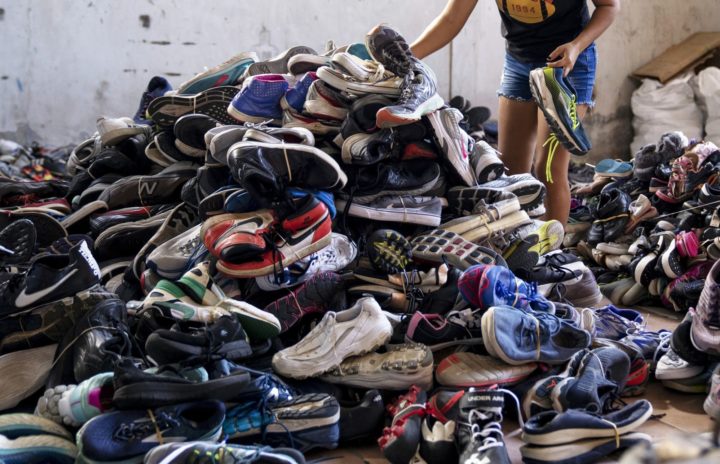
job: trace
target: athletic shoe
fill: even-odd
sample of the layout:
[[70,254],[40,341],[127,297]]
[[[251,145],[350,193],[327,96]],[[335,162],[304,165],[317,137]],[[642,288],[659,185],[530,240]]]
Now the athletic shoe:
[[582,358],[581,364],[575,376],[566,378],[559,382],[552,391],[551,395],[554,409],[558,411],[565,411],[569,409],[582,408],[590,412],[599,413],[607,412],[611,401],[615,397],[622,391],[630,369],[630,360],[627,354],[619,349],[611,347],[605,347],[592,350]]
[[[79,427],[91,419],[112,409],[113,387],[113,372],[104,372],[93,376],[81,382],[76,386],[67,386],[57,399],[57,413],[63,424],[74,427]],[[57,392],[57,387],[49,391]]]
[[443,230],[460,234],[467,240],[473,242],[481,242],[489,237],[513,231],[526,224],[532,222],[526,212],[520,210],[520,205],[516,197],[499,201],[491,205],[477,204],[474,209],[473,214],[457,218],[440,225]]
[[690,363],[679,356],[674,350],[670,349],[665,354],[660,357],[655,369],[655,378],[659,380],[670,380],[685,379],[697,376],[704,371],[704,366]]
[[195,459],[214,459],[217,464],[232,464],[254,459],[264,462],[282,464],[305,464],[305,460],[301,452],[288,448],[272,448],[260,445],[243,445],[223,443],[214,443],[203,441],[182,443],[169,443],[155,447],[144,458],[144,464],[169,464],[179,462],[191,462]]
[[148,105],[147,116],[160,126],[172,126],[179,117],[189,113],[203,114],[209,116],[224,124],[235,124],[236,120],[227,113],[228,106],[240,89],[233,86],[218,86],[193,95],[169,95],[156,98]]
[[113,118],[99,117],[96,122],[98,134],[100,135],[101,141],[104,146],[114,146],[126,139],[139,134],[149,134],[151,129],[148,125],[137,124],[130,118],[125,117],[117,118]]
[[158,329],[149,336],[145,344],[147,355],[160,365],[169,364],[184,361],[192,357],[200,357],[214,355],[223,355],[230,360],[246,358],[252,355],[252,350],[249,344],[247,336],[236,319],[224,315],[207,327],[203,326],[195,328],[175,325],[170,329]]
[[283,297],[271,303],[264,308],[265,311],[276,316],[281,323],[281,333],[285,332],[292,327],[305,315],[316,313],[324,313],[330,310],[345,307],[345,296],[343,279],[333,272],[322,272],[312,276],[301,286],[291,291],[289,295]]
[[395,157],[396,149],[395,151],[396,138],[395,134],[387,128],[373,133],[366,133],[362,132],[351,135],[344,139],[341,152],[342,160],[345,164],[360,165],[371,165]]
[[106,413],[92,419],[83,426],[78,433],[77,440],[80,458],[84,462],[113,462],[126,460],[133,462],[155,447],[165,442],[203,440],[215,441],[220,438],[225,411],[224,403],[217,401],[204,401],[193,403],[187,403],[146,410],[122,411]]
[[214,67],[196,75],[191,79],[181,84],[176,92],[180,95],[191,95],[199,93],[214,87],[223,86],[233,86],[239,84],[246,69],[252,64],[258,61],[257,55],[253,52],[243,52]]
[[398,196],[409,195],[423,195],[432,196],[432,193],[443,180],[442,171],[437,163],[426,160],[415,160],[406,162],[382,163],[364,167],[359,169],[356,178],[357,189],[353,197],[360,202],[369,202],[379,197],[390,195]]
[[409,223],[427,226],[436,227],[440,225],[442,208],[442,199],[435,197],[411,196],[384,196],[367,203],[360,203],[354,199],[348,206],[348,201],[340,198],[335,199],[335,205],[338,210],[349,216],[380,221]]
[[531,308],[543,312],[554,313],[554,305],[543,297],[535,292],[534,287],[515,277],[512,272],[503,266],[479,265],[470,268],[463,272],[458,282],[458,287],[463,297],[473,308],[486,309],[495,306],[511,306],[524,309]]
[[531,417],[523,426],[522,440],[526,443],[535,445],[550,446],[566,444],[586,439],[605,437],[612,438],[634,431],[648,420],[654,411],[651,403],[646,400],[641,400],[617,410],[601,416],[579,409],[572,409],[565,412],[547,411]]
[[596,338],[602,338],[614,340],[619,340],[629,334],[642,328],[644,321],[642,315],[637,311],[630,309],[619,309],[612,305],[601,308],[592,309],[588,308],[582,310],[582,315],[583,319],[582,326]]
[[720,367],[717,367],[713,373],[712,376],[710,389],[707,397],[704,402],[703,407],[706,413],[717,421],[720,420]]
[[372,265],[377,269],[386,273],[399,273],[405,271],[409,264],[412,256],[411,249],[411,245],[405,237],[396,231],[388,229],[378,229],[369,236],[367,240],[366,251]]
[[528,282],[536,282],[539,286],[538,291],[546,295],[551,292],[543,290],[543,285],[563,283],[566,284],[576,282],[582,279],[584,270],[588,269],[578,256],[572,253],[567,253],[559,250],[540,257],[537,263],[530,272],[525,272],[524,270],[514,271],[517,276]]
[[486,388],[494,385],[503,386],[516,384],[528,377],[538,367],[533,363],[516,366],[511,366],[494,358],[467,352],[454,353],[440,361],[436,371],[436,377],[439,384],[448,387],[466,388],[471,387]]
[[282,117],[282,110],[280,106],[280,101],[290,86],[283,76],[275,74],[268,74],[255,77],[245,82],[242,89],[233,99],[227,109],[229,115],[242,122],[261,123],[268,121],[279,124]]
[[531,174],[518,174],[516,175],[502,177],[490,182],[484,184],[479,188],[486,189],[496,189],[515,194],[524,210],[532,210],[542,205],[546,194],[546,189],[543,183],[538,180]]
[[623,344],[632,346],[642,353],[643,358],[648,361],[653,371],[656,363],[661,356],[670,349],[670,339],[672,336],[672,332],[662,329],[658,331],[649,331],[640,329],[635,331],[620,339]]
[[[528,311],[506,306],[496,306],[488,309],[482,317],[482,331],[484,344],[490,355],[497,357],[512,365],[518,365],[537,361],[552,364],[557,364],[565,362],[570,359],[575,352],[589,346],[591,339],[589,333],[551,314],[538,312]],[[514,334],[527,332],[528,336],[518,339]]]
[[289,186],[322,190],[334,190],[342,188],[347,182],[347,177],[333,158],[319,149],[302,144],[287,143],[283,144],[264,143],[252,141],[244,141],[236,144],[230,149],[228,157],[231,172],[236,181],[256,198],[272,198],[282,192]]
[[504,164],[498,155],[500,154],[486,142],[482,140],[475,143],[470,153],[470,165],[478,181],[481,185],[495,180],[502,176],[505,170]]
[[465,270],[475,265],[482,264],[489,265],[494,264],[505,265],[504,259],[499,254],[488,248],[474,244],[468,241],[458,234],[440,229],[436,229],[428,233],[415,237],[412,241],[412,258],[433,263],[441,263],[445,262],[461,270]]
[[152,122],[146,119],[146,114],[147,108],[151,101],[159,97],[172,90],[172,87],[164,77],[158,76],[154,76],[149,82],[147,88],[142,94],[138,108],[132,120],[137,124],[151,125]]
[[470,187],[456,186],[449,189],[447,193],[448,207],[451,213],[457,217],[473,214],[477,205],[480,204],[490,205],[500,201],[516,198],[515,194],[500,189],[492,188],[486,188],[483,186]]
[[720,265],[716,262],[711,269],[705,281],[705,285],[702,292],[698,303],[694,310],[691,310],[692,315],[691,338],[692,344],[699,350],[715,356],[720,355],[720,284],[718,284],[720,272]]
[[585,155],[591,148],[591,144],[578,117],[576,103],[577,94],[572,85],[563,74],[563,68],[552,68],[546,67],[530,71],[530,87],[537,103],[558,140],[572,153],[576,155]]
[[503,438],[502,428],[504,399],[502,391],[484,390],[470,388],[460,400],[457,436],[457,443],[460,456],[459,463],[470,464],[477,462],[483,462],[505,464],[511,463]]
[[341,406],[339,426],[340,430],[340,444],[348,444],[355,443],[360,440],[374,439],[381,432],[384,423],[385,409],[382,396],[378,390],[373,389],[368,391],[357,401],[341,401]]
[[24,274],[14,274],[6,281],[0,284],[0,308],[2,308],[2,316],[11,316],[30,311],[34,308],[67,298],[88,290],[99,283],[101,276],[100,269],[84,241],[73,247],[67,255],[40,255],[31,262],[29,270]]
[[534,382],[524,394],[522,405],[523,412],[526,418],[530,418],[541,412],[546,411],[553,410],[552,393],[557,384],[566,378],[575,376],[579,370],[582,360],[589,351],[588,349],[584,349],[577,352],[572,356],[563,370],[550,371]]
[[39,435],[25,436],[12,439],[0,434],[0,458],[4,464],[20,464],[34,462],[42,462],[64,464],[72,464],[76,461],[78,450],[73,442],[65,438],[56,437],[54,435]]
[[340,123],[347,117],[349,103],[344,102],[346,99],[339,93],[325,84],[323,80],[316,80],[310,86],[303,107],[304,113],[319,120]]
[[711,378],[713,373],[717,366],[716,362],[705,366],[704,371],[700,374],[686,379],[666,380],[661,381],[664,387],[684,393],[697,394],[707,394],[711,386]]
[[[199,224],[166,241],[153,250],[146,259],[146,268],[164,278],[174,280],[179,278],[192,267],[206,259],[209,254],[203,243],[201,237],[201,224]],[[162,227],[158,232],[162,231]]]
[[568,303],[578,307],[591,307],[596,306],[602,301],[603,297],[593,273],[589,268],[585,268],[582,272],[580,279],[563,282],[554,285],[547,297],[551,300],[556,300]]
[[0,229],[0,267],[27,263],[32,257],[34,253],[36,242],[36,230],[33,222],[28,219],[19,219]]
[[461,311],[451,311],[445,316],[437,314],[424,314],[416,311],[412,316],[407,329],[406,338],[407,342],[422,343],[434,351],[457,345],[477,345],[483,343],[480,325],[480,310],[472,311],[468,309]]
[[175,146],[184,154],[192,158],[204,158],[207,150],[207,145],[205,142],[205,135],[210,129],[220,126],[218,121],[209,116],[198,114],[191,114],[180,117],[176,122],[173,129],[175,137]]
[[[272,361],[273,369],[280,374],[292,378],[302,379],[318,375],[337,367],[348,357],[371,352],[387,342],[392,334],[392,327],[373,298],[361,298],[354,306],[344,311],[326,313],[318,324],[297,344],[275,354]],[[327,343],[328,334],[332,334],[334,340],[343,340],[341,344]]]
[[228,410],[222,430],[232,441],[255,442],[260,441],[264,444],[275,447],[292,447],[304,453],[315,448],[333,449],[337,446],[339,439],[339,430],[340,408],[336,398],[326,394],[306,394],[286,401],[266,403],[262,402],[260,408],[257,402],[243,403]]
[[379,446],[385,458],[394,464],[408,463],[417,452],[420,444],[422,415],[424,414],[427,396],[425,391],[416,386],[412,386],[406,394],[400,396],[393,404],[386,406],[392,417],[391,425],[383,430],[383,434],[378,440]]
[[255,62],[248,67],[244,77],[268,74],[286,74],[289,72],[288,67],[288,63],[295,55],[306,54],[318,55],[312,48],[305,46],[295,46],[284,51],[276,56],[264,61]]
[[654,441],[652,436],[642,433],[633,432],[622,435],[605,438],[586,439],[567,444],[552,446],[525,445],[519,448],[524,462],[539,464],[545,463],[562,464],[568,464],[600,461],[619,450],[631,448],[641,445],[647,447]]
[[431,389],[433,382],[433,354],[424,344],[388,345],[385,353],[371,353],[346,359],[337,367],[321,377],[324,381],[335,384],[365,388],[375,388],[385,390],[405,390],[414,384],[424,389]]
[[465,185],[470,186],[476,185],[478,181],[470,165],[469,153],[475,142],[460,128],[459,124],[463,119],[463,115],[459,110],[452,108],[441,109],[427,115],[427,117],[431,124],[438,144],[447,162],[452,168],[457,177],[462,180]]
[[319,79],[336,89],[358,96],[373,95],[399,96],[401,92],[400,88],[402,80],[384,69],[379,63],[372,61],[360,60],[347,53],[341,53],[333,56],[332,61],[342,62],[342,69],[337,69],[327,66],[318,67],[317,74]]

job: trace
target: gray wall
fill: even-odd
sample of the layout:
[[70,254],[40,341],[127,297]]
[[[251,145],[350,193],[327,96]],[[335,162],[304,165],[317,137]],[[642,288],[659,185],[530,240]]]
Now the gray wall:
[[[445,0],[255,0],[84,0],[0,0],[0,128],[0,132],[18,139],[58,144],[75,142],[94,129],[95,119],[100,115],[116,116],[133,114],[141,92],[152,75],[166,75],[175,86],[206,67],[212,66],[243,50],[255,50],[268,55],[294,45],[309,45],[321,51],[329,38],[340,44],[362,40],[366,31],[377,22],[386,21],[396,26],[410,40],[414,39],[444,6]],[[631,71],[667,47],[696,31],[716,29],[720,18],[718,0],[624,0],[620,18],[599,42],[600,66],[597,89],[598,104],[588,123],[595,146],[594,155],[626,156],[631,136],[629,101],[634,84],[627,76]],[[499,33],[500,21],[494,1],[480,0],[467,26],[453,44],[426,60],[436,72],[443,96],[461,93],[476,103],[496,109],[496,92],[502,68],[504,44]]]

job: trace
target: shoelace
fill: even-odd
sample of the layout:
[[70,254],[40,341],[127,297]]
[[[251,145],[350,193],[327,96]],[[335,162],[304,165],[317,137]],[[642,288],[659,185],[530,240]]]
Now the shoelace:
[[159,444],[163,444],[162,431],[180,426],[179,420],[164,412],[155,415],[152,410],[148,409],[148,419],[127,423],[123,423],[117,428],[113,434],[113,438],[123,441],[132,442],[142,440],[149,436],[154,431]]
[[[488,414],[478,410],[471,410],[468,416],[468,423],[463,425],[469,425],[472,434],[473,440],[483,443],[478,449],[479,452],[492,448],[504,446],[502,427],[503,416],[494,413]],[[516,404],[517,418],[520,428],[513,432],[508,436],[515,436],[521,431],[524,424],[521,413],[522,409],[518,397],[511,391],[504,389],[489,389],[488,392],[501,393],[512,398]],[[481,421],[485,423],[481,429],[479,422]]]
[[[546,165],[546,178],[549,183],[553,183],[551,167],[554,156],[560,143],[559,139],[555,133],[551,133],[546,141],[544,142],[543,147],[548,146],[548,159]],[[572,95],[572,99],[568,103],[568,110],[572,123],[573,130],[577,129],[580,123],[577,113],[576,95]]]

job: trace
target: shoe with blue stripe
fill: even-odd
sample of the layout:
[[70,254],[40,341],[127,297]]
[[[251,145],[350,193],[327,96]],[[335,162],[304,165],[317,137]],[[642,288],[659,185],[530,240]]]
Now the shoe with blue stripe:
[[338,446],[340,409],[337,399],[327,394],[309,394],[295,397],[291,400],[277,403],[259,402],[250,402],[239,405],[229,410],[222,428],[230,441],[253,443],[260,442],[275,447],[290,447],[304,452],[316,448],[334,449]]
[[213,87],[222,86],[230,86],[237,85],[248,67],[259,59],[254,52],[246,52],[237,55],[217,66],[198,74],[187,82],[182,83],[178,89],[178,94],[183,95],[191,95],[199,93]]

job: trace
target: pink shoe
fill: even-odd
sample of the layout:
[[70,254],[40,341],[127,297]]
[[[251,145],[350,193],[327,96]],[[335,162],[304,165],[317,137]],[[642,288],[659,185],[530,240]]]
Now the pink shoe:
[[676,243],[677,249],[681,257],[691,258],[697,256],[699,251],[699,240],[697,236],[694,232],[690,231],[691,232],[683,232],[679,233],[676,237]]

